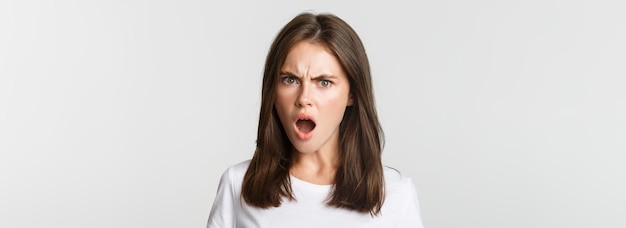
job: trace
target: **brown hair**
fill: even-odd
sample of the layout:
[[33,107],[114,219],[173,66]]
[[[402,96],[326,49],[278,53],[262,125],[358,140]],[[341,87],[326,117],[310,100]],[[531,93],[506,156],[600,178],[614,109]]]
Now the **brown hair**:
[[369,64],[364,46],[355,31],[343,20],[331,14],[321,14],[301,13],[282,28],[272,44],[266,59],[263,78],[262,93],[256,150],[243,180],[242,197],[250,205],[262,208],[279,207],[283,197],[295,201],[292,193],[289,172],[292,161],[293,146],[287,137],[274,107],[276,86],[279,81],[279,72],[291,48],[300,41],[307,41],[322,44],[335,54],[348,78],[353,105],[347,107],[339,129],[340,159],[333,189],[327,201],[327,205],[378,215],[384,200],[384,179],[381,158],[383,143],[383,133],[379,123],[374,101]]

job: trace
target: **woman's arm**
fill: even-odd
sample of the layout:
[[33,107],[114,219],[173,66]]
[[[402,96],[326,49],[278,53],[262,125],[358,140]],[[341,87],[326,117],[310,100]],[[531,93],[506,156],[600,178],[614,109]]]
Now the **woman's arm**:
[[413,183],[410,178],[403,178],[403,188],[406,188],[405,192],[407,196],[406,203],[403,208],[402,213],[401,219],[397,227],[402,228],[423,228],[423,224],[421,218],[421,214],[419,206],[419,200],[418,202],[417,192]]
[[232,172],[232,167],[224,172],[221,177],[216,196],[208,219],[207,228],[235,228],[235,223],[236,197],[234,192]]

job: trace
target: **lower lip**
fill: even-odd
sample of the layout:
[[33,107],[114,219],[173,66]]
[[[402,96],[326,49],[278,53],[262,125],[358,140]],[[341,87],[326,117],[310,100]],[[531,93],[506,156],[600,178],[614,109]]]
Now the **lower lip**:
[[294,127],[296,135],[300,140],[307,140],[311,138],[312,137],[315,130],[315,128],[314,128],[310,131],[306,133],[300,131],[296,125],[294,123]]

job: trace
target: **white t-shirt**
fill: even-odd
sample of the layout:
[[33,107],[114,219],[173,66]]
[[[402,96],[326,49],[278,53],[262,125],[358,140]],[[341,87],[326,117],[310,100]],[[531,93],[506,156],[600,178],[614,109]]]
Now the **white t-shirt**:
[[416,191],[410,178],[405,177],[395,170],[387,167],[384,168],[385,188],[385,200],[379,215],[373,217],[368,213],[363,213],[327,206],[325,202],[331,189],[332,185],[317,185],[303,181],[291,176],[292,190],[296,200],[292,201],[284,199],[279,207],[272,207],[265,209],[250,206],[240,197],[243,178],[250,162],[247,160],[228,168],[222,175],[215,200],[209,216],[207,228],[249,228],[258,227],[269,228],[294,227],[299,228],[318,227],[383,227],[387,228],[400,227],[423,228]]

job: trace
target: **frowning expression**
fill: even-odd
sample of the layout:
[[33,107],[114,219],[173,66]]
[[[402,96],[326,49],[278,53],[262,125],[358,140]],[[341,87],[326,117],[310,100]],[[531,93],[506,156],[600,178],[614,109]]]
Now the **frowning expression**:
[[324,45],[307,41],[301,41],[291,48],[280,70],[279,80],[276,90],[276,98],[275,107],[280,120],[290,141],[297,151],[303,153],[310,153],[322,150],[338,150],[339,136],[339,126],[347,106],[352,105],[349,81],[338,60]]

